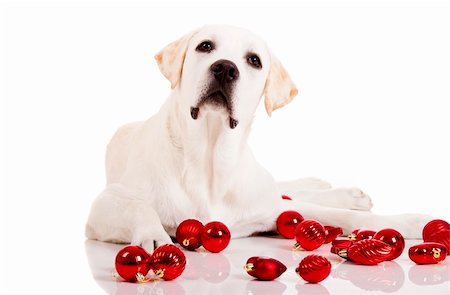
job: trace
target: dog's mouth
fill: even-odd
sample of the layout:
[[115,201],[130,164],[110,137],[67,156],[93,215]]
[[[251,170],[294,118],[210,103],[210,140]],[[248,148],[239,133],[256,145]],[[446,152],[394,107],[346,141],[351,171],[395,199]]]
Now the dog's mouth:
[[233,113],[230,95],[221,89],[214,89],[206,92],[206,94],[202,96],[196,106],[191,107],[190,112],[192,119],[197,120],[200,110],[203,105],[211,105],[217,108],[224,108],[228,111],[229,117],[229,125],[232,130],[237,126],[239,122],[233,118],[232,113]]

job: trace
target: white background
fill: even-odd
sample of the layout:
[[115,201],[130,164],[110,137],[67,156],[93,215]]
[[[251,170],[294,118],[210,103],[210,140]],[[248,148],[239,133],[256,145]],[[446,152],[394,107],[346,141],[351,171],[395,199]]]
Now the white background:
[[257,111],[250,143],[259,161],[279,180],[308,176],[320,177],[338,186],[357,186],[372,195],[377,213],[421,212],[449,220],[450,173],[449,78],[449,5],[447,1],[319,1],[222,3],[214,2],[147,3],[143,2],[10,2],[0,4],[1,186],[0,225],[1,287],[55,291],[67,289],[67,280],[78,278],[84,283],[70,285],[74,292],[98,290],[86,266],[83,231],[90,205],[105,183],[103,164],[105,147],[116,128],[126,122],[147,118],[156,112],[169,92],[169,84],[158,71],[153,55],[165,45],[188,31],[207,23],[226,23],[245,27],[263,36],[297,83],[300,95],[291,103],[268,118],[262,105]]

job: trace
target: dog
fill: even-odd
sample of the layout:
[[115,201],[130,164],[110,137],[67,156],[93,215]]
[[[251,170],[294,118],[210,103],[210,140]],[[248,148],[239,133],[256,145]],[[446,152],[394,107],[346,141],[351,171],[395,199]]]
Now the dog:
[[[425,215],[413,214],[382,216],[371,213],[372,202],[368,195],[356,188],[332,188],[329,183],[315,178],[307,178],[286,182],[277,182],[256,160],[247,142],[254,114],[262,96],[268,116],[277,109],[286,105],[297,95],[298,91],[288,72],[260,37],[244,29],[223,25],[207,25],[184,36],[162,49],[155,57],[160,70],[171,84],[171,93],[157,114],[145,121],[127,124],[118,129],[107,147],[106,160],[107,185],[94,202],[86,225],[86,238],[110,242],[142,245],[149,253],[162,244],[171,243],[178,224],[187,219],[194,218],[206,223],[215,219],[224,223],[230,228],[233,238],[244,237],[257,233],[275,230],[275,222],[280,213],[287,210],[297,210],[307,219],[315,219],[322,223],[342,227],[345,234],[360,226],[376,230],[387,227],[395,228],[408,238],[420,238],[423,226],[433,218]],[[289,195],[293,200],[282,199],[281,195]]]

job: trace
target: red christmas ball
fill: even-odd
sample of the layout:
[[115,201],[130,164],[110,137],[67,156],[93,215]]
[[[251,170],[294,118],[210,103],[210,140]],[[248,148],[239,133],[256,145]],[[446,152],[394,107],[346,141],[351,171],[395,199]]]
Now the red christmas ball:
[[155,249],[150,259],[150,265],[157,278],[161,278],[165,280],[172,280],[176,278],[181,275],[185,268],[186,264],[186,258],[184,254],[177,246],[169,244],[165,244]]
[[450,224],[444,220],[436,219],[429,222],[424,226],[422,234],[423,236],[424,241],[430,240],[431,236],[441,231],[448,230],[450,230]]
[[292,198],[288,196],[284,195],[280,196],[283,198],[281,199],[288,200],[292,200]]
[[316,249],[320,247],[324,243],[325,239],[325,230],[323,226],[318,222],[314,220],[303,220],[297,227],[295,231],[295,238],[297,242],[294,247],[296,248],[301,248],[305,250],[311,251]]
[[115,267],[118,274],[124,279],[131,282],[142,282],[146,280],[145,277],[151,268],[149,262],[150,256],[142,247],[133,245],[131,246],[127,246],[121,249],[117,254],[115,260]]
[[384,261],[390,256],[392,250],[391,246],[381,241],[373,239],[368,240],[362,240],[354,242],[347,250],[344,249],[339,252],[339,256],[359,264],[370,265],[374,265]]
[[260,257],[252,257],[247,260],[246,266],[245,264],[244,268],[248,274],[260,280],[268,281],[278,278],[281,274],[285,272],[287,268],[284,264],[277,260],[272,258]]
[[295,230],[298,224],[304,220],[304,219],[301,214],[295,211],[286,211],[282,213],[281,213],[277,219],[276,224],[279,234],[288,239],[293,239],[295,236]]
[[330,243],[331,242],[337,238],[339,236],[343,234],[342,228],[338,227],[330,226],[324,226],[325,232],[325,239],[324,244]]
[[437,232],[426,239],[425,242],[434,242],[439,243],[444,245],[447,251],[447,255],[450,255],[450,230],[442,230],[438,232]]
[[417,264],[435,264],[444,260],[445,260],[447,253],[445,246],[439,243],[430,242],[426,242],[421,244],[415,245],[409,248],[409,256],[411,260]]
[[351,240],[356,241],[366,239],[371,239],[376,232],[372,230],[363,228],[362,228],[354,230],[349,236],[348,234],[348,239]]
[[390,228],[379,230],[372,238],[383,242],[391,246],[392,247],[392,251],[388,258],[385,260],[392,260],[398,258],[402,253],[405,246],[405,242],[403,237],[399,232],[395,230]]
[[213,221],[205,225],[202,231],[201,236],[201,242],[204,248],[212,253],[216,253],[220,252],[226,248],[230,242],[231,236],[230,232],[226,225],[222,223],[217,221]]
[[180,245],[186,249],[193,251],[201,246],[200,237],[201,232],[203,228],[203,224],[199,221],[194,219],[188,219],[179,224],[176,231],[176,239]]
[[320,255],[316,255],[312,254],[314,255],[309,255],[304,258],[300,263],[298,267],[295,271],[306,281],[313,283],[317,283],[327,278],[331,271],[331,263],[327,258]]

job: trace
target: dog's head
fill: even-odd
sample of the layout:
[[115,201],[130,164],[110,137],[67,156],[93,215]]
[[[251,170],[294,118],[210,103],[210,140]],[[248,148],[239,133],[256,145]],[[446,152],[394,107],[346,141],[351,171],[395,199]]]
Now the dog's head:
[[263,93],[265,97],[265,105],[267,113],[271,115],[272,111],[289,103],[298,92],[288,73],[259,37],[246,30],[229,26],[219,25],[209,25],[186,35],[162,49],[155,57],[162,73],[171,83],[171,87],[180,93],[183,100],[182,105],[195,121],[204,113],[213,112],[223,115],[228,119],[230,128],[235,128],[240,121],[250,122]]

